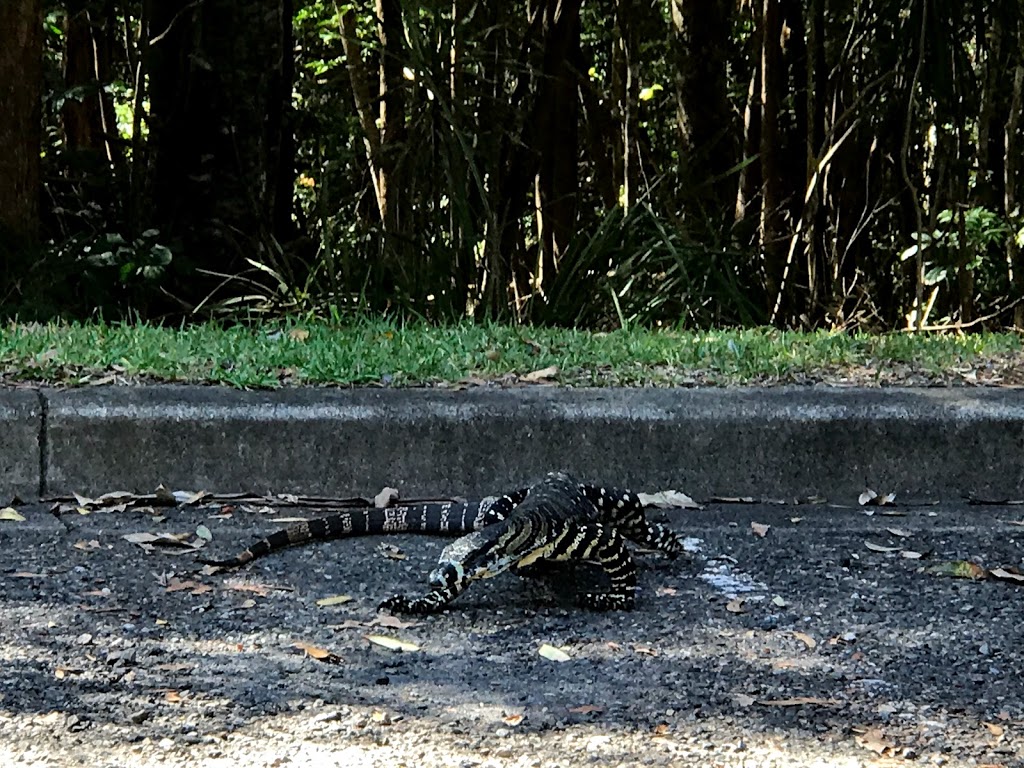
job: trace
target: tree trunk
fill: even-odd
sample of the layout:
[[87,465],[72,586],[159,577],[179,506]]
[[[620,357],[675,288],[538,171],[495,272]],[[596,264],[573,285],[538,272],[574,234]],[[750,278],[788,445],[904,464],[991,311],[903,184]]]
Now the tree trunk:
[[735,163],[735,153],[733,121],[727,95],[726,58],[727,45],[732,29],[731,9],[736,4],[730,0],[671,0],[672,29],[672,49],[674,61],[677,125],[680,137],[680,155],[683,167],[684,188],[698,190],[689,207],[696,213],[698,201],[702,210],[720,211],[735,182],[724,175]]
[[784,191],[779,123],[780,102],[785,85],[782,75],[781,18],[779,0],[763,0],[762,11],[761,104],[760,160],[763,181],[760,238],[765,270],[765,279],[772,322],[783,320],[782,312],[787,276],[786,251],[784,241]]
[[380,103],[379,121],[380,131],[380,150],[378,160],[378,193],[385,238],[385,250],[396,262],[393,267],[401,268],[407,250],[408,239],[404,230],[408,228],[408,214],[404,200],[408,191],[400,176],[400,163],[405,144],[405,106],[403,64],[406,60],[401,0],[376,0],[378,34],[381,46],[379,73]]
[[637,98],[637,85],[635,81],[633,59],[636,46],[636,36],[633,30],[633,21],[636,17],[633,0],[616,0],[611,62],[611,83],[612,107],[618,115],[618,127],[612,145],[612,167],[616,198],[627,211],[635,203],[636,190],[637,165],[634,127]]
[[577,194],[579,90],[578,86],[580,25],[579,18],[580,0],[545,4],[542,29],[544,38],[543,63],[538,85],[531,130],[539,164],[535,180],[536,217],[539,248],[533,276],[535,291],[543,292],[543,280],[552,278],[575,232]]
[[[1009,114],[1005,127],[1004,190],[1004,211],[1007,216],[1011,216],[1017,211],[1019,203],[1016,192],[1017,176],[1020,171],[1019,162],[1020,149],[1019,142],[1019,132],[1024,94],[1024,62],[1019,52],[1020,30],[1018,26],[1017,35],[1018,45],[1012,83],[1012,91]],[[1024,261],[1014,231],[1007,239],[1007,259],[1011,280],[1013,297],[1019,301],[1024,301]],[[1014,311],[1014,325],[1018,328],[1024,328],[1024,304],[1017,304]],[[1019,226],[1022,219],[1015,217],[1014,221]]]
[[[264,0],[241,4],[228,0],[208,0],[200,5],[187,0],[154,2],[148,44],[149,64],[152,225],[161,231],[161,240],[179,248],[178,268],[188,273],[198,267],[233,276],[248,268],[249,259],[268,265],[288,280],[287,264],[277,259],[277,243],[288,239],[290,233],[279,228],[290,225],[292,146],[288,136],[291,92],[291,0]],[[206,280],[192,277],[174,287],[187,307],[203,300],[220,279]]]
[[[11,249],[9,256],[17,253],[22,246],[34,243],[39,234],[40,167],[43,27],[41,0],[3,0],[0,4],[0,26],[3,42],[0,46],[0,140],[0,225],[0,242]],[[8,259],[4,259],[5,272],[10,268]]]
[[759,9],[752,13],[753,30],[749,42],[755,61],[749,80],[743,123],[743,148],[742,153],[743,165],[740,171],[734,211],[734,222],[738,225],[758,212],[754,205],[761,187],[762,176],[761,165],[756,159],[760,150],[762,121],[761,114],[761,87],[762,77],[761,54],[763,46],[763,21]]

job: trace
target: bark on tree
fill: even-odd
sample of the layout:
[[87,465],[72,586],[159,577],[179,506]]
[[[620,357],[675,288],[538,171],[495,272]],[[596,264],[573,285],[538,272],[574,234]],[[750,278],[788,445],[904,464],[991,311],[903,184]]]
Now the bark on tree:
[[[0,214],[0,242],[16,253],[20,246],[34,243],[39,233],[42,55],[42,0],[4,0],[0,5],[0,26],[3,42],[0,46],[0,129]],[[8,268],[8,260],[4,259],[5,273]]]
[[786,285],[786,251],[784,241],[784,192],[779,123],[780,103],[785,85],[782,75],[781,18],[779,0],[762,0],[761,107],[760,160],[763,182],[762,193],[760,244],[764,260],[765,278],[772,323],[781,319]]
[[579,88],[578,90],[580,24],[579,20],[580,0],[564,0],[545,4],[543,12],[543,63],[539,77],[531,130],[539,163],[535,181],[535,197],[538,238],[538,257],[533,271],[534,289],[543,293],[543,280],[552,278],[575,232],[577,195]]
[[735,163],[736,152],[732,114],[728,101],[726,70],[727,45],[732,29],[731,15],[735,2],[728,0],[671,0],[673,54],[676,78],[675,93],[683,177],[688,189],[694,189],[702,210],[721,210],[734,188],[735,180],[724,176]]

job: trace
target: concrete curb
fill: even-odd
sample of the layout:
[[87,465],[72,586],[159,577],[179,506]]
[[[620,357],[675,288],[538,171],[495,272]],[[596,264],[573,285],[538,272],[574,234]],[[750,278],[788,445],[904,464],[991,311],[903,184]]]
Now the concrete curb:
[[865,487],[898,494],[899,499],[955,499],[971,494],[993,499],[1024,497],[1024,391],[1001,389],[846,389],[828,388],[656,389],[366,390],[291,389],[268,392],[245,392],[209,387],[150,387],[0,392],[0,415],[7,436],[0,447],[0,494],[24,498],[117,490],[148,492],[161,483],[175,489],[348,495],[372,494],[385,485],[396,485],[405,496],[478,495],[521,485],[554,468],[565,468],[583,478],[645,490],[675,487],[701,499],[714,495],[789,499],[816,495],[851,504]]

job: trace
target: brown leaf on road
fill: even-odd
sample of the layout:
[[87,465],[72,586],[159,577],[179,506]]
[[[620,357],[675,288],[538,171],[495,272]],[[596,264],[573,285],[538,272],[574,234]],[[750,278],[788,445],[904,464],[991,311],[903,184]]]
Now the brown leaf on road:
[[84,539],[77,542],[72,546],[75,548],[84,551],[92,551],[100,548],[100,543],[96,540],[84,540]]
[[881,755],[894,747],[894,744],[886,738],[880,728],[875,727],[855,729],[855,742],[861,747]]
[[796,697],[770,700],[757,700],[758,704],[764,706],[771,706],[788,707],[809,705],[822,706],[838,706],[842,704],[839,700],[814,697]]
[[735,598],[727,603],[726,610],[732,613],[746,613],[748,610],[745,604],[745,598]]
[[751,521],[751,529],[754,534],[761,538],[764,538],[770,529],[769,525]]
[[815,649],[817,642],[813,637],[806,633],[798,631],[793,632],[794,637],[802,642],[809,649]]
[[278,586],[259,583],[253,583],[238,581],[230,581],[223,584],[224,589],[242,592],[250,592],[262,597],[267,597],[272,591],[294,591],[294,588],[289,586]]
[[637,644],[633,644],[633,649],[635,653],[645,655],[652,657],[657,657],[659,654],[657,650],[647,646]]
[[180,580],[176,578],[171,578],[165,586],[165,591],[169,593],[188,590],[191,595],[198,595],[213,591],[214,587],[202,583],[189,580]]
[[329,663],[338,663],[341,659],[331,651],[321,647],[301,642],[295,642],[292,646],[302,651],[308,656],[318,661]]
[[396,629],[403,629],[417,626],[421,623],[417,621],[404,621],[399,617],[389,614],[378,614],[369,624]]
[[525,717],[523,714],[519,713],[507,715],[502,718],[503,722],[508,725],[514,727],[520,725],[524,721]]

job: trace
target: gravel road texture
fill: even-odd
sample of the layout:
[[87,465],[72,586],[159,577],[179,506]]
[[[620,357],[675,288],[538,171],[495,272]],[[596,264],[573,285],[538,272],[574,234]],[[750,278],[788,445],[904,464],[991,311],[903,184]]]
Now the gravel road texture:
[[[527,766],[741,766],[1024,765],[1024,644],[1021,583],[939,576],[926,570],[952,561],[972,561],[988,568],[1022,565],[1024,507],[936,505],[905,507],[727,504],[653,513],[688,538],[691,556],[673,562],[653,553],[637,553],[641,588],[634,611],[601,614],[575,608],[550,585],[507,575],[475,585],[441,615],[396,621],[374,611],[377,602],[397,591],[417,592],[445,542],[435,538],[401,535],[316,543],[270,555],[237,572],[204,575],[188,550],[144,547],[124,535],[184,533],[207,553],[230,554],[287,518],[320,515],[316,509],[253,510],[241,504],[57,514],[42,504],[17,508],[24,520],[0,520],[0,766],[224,766],[408,766],[417,768]],[[379,645],[379,636],[413,644],[401,652]]]

